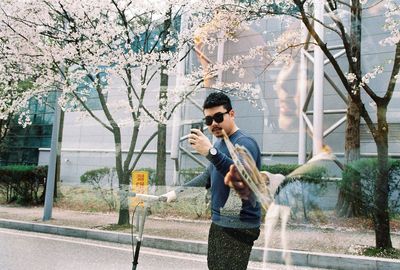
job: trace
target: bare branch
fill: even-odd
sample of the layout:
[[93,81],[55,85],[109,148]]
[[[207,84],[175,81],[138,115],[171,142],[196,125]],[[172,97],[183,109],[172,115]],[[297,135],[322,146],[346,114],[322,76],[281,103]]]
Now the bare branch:
[[151,135],[143,146],[139,153],[138,154],[132,165],[129,170],[129,174],[131,174],[133,170],[136,166],[141,156],[147,147],[154,138],[155,138],[158,133],[158,130]]
[[396,83],[400,75],[400,42],[398,42],[396,46],[396,48],[393,66],[392,72],[389,81],[389,83],[386,94],[385,93],[384,99],[387,105],[389,103],[392,97],[394,89],[395,89]]
[[112,127],[106,125],[102,120],[97,117],[87,105],[79,96],[76,92],[72,92],[72,93],[74,96],[80,103],[84,108],[91,116],[92,117],[104,127],[111,132],[113,132],[113,131]]
[[358,98],[352,93],[352,91],[351,87],[341,68],[325,44],[320,37],[316,32],[314,28],[311,24],[304,10],[304,8],[300,0],[294,0],[294,2],[298,5],[301,15],[303,24],[305,25],[308,31],[312,36],[317,43],[318,45],[330,61],[341,81],[348,93],[353,99],[354,99]]
[[100,102],[101,105],[106,117],[110,124],[113,130],[114,131],[119,128],[118,125],[114,119],[107,105],[104,95],[103,95],[101,86],[99,74],[97,74],[96,77],[96,91],[97,91]]
[[196,83],[191,91],[187,92],[184,96],[180,101],[175,103],[171,110],[169,115],[166,116],[166,119],[169,120],[172,116],[177,107],[180,106],[186,99],[189,96],[195,91],[200,84],[204,82],[204,79],[201,79]]

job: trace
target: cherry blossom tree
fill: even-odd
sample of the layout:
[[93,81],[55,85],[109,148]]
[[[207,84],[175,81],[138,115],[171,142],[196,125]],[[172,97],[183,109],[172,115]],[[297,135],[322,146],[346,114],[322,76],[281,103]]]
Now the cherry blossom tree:
[[[325,56],[330,62],[342,85],[350,98],[348,115],[357,117],[358,113],[366,124],[371,133],[376,145],[378,160],[378,173],[375,182],[375,195],[373,199],[375,206],[373,217],[377,248],[392,248],[390,230],[388,204],[388,175],[389,171],[388,160],[389,156],[388,149],[388,134],[389,126],[387,120],[387,114],[388,106],[393,97],[393,93],[398,85],[400,65],[400,6],[398,1],[389,0],[385,1],[361,1],[357,0],[348,2],[331,0],[325,2],[325,21],[316,18],[313,11],[315,1],[301,0],[273,0],[269,1],[244,1],[235,5],[227,5],[226,8],[239,12],[249,19],[269,18],[267,16],[286,15],[286,19],[293,18],[300,21],[308,31],[312,38],[309,44],[321,48]],[[368,10],[372,8],[385,16],[385,24],[381,26],[386,33],[386,37],[375,41],[377,46],[384,46],[391,51],[391,56],[371,68],[370,63],[364,62],[365,67],[362,68],[363,59],[360,54],[361,42],[360,38],[362,33],[361,20],[362,10]],[[301,38],[296,33],[301,33],[296,28],[288,38],[284,38],[277,48],[274,61],[290,58],[294,48],[305,45],[300,42]],[[345,50],[345,64],[339,62],[328,48],[327,42],[317,33],[315,28],[318,24],[323,26],[325,31],[335,35]],[[373,83],[373,79],[379,76],[387,82],[379,85]],[[371,114],[375,111],[368,110],[366,104],[374,104],[376,115]],[[359,152],[356,142],[349,150]],[[348,151],[348,155],[355,155]],[[353,123],[357,125],[357,120]]]
[[[360,136],[359,131],[360,117],[364,120],[373,138],[376,145],[378,159],[378,173],[375,181],[374,210],[373,217],[376,239],[376,248],[391,248],[388,202],[389,189],[388,176],[389,171],[388,160],[388,137],[389,127],[387,119],[387,111],[398,83],[400,67],[400,6],[398,1],[389,0],[385,1],[361,1],[357,0],[348,2],[331,0],[325,2],[325,9],[324,22],[314,15],[315,1],[307,0],[268,0],[266,1],[244,1],[225,3],[217,9],[217,14],[207,27],[200,28],[201,46],[216,47],[219,40],[235,40],[238,28],[248,27],[252,22],[277,16],[281,16],[286,25],[297,22],[303,24],[312,39],[304,42],[299,30],[300,24],[280,34],[276,37],[270,38],[266,45],[253,48],[247,55],[233,57],[222,64],[217,62],[217,66],[208,65],[207,71],[218,70],[237,72],[242,77],[247,76],[242,65],[247,60],[252,60],[258,57],[264,57],[266,69],[275,64],[285,63],[290,65],[298,54],[301,47],[308,46],[318,46],[330,62],[349,98],[347,115],[348,119],[346,130],[346,161],[357,160],[360,156]],[[381,26],[386,34],[384,38],[374,40],[376,47],[384,47],[390,56],[373,66],[362,56],[361,52],[363,29],[361,20],[363,11],[370,11],[385,15],[385,23]],[[318,24],[324,26],[324,32],[336,37],[334,45],[341,44],[345,50],[344,63],[342,57],[339,61],[330,50],[327,42],[317,33],[316,28]],[[236,82],[229,86],[224,84],[215,87],[222,89],[228,87],[241,89],[243,94],[245,89],[254,95],[255,91],[251,86],[240,85],[236,87]],[[376,84],[373,80],[378,77],[387,83]],[[366,109],[372,104],[375,110]]]
[[[12,36],[8,36],[2,35],[0,39],[0,143],[1,145],[8,133],[10,125],[12,123],[14,116],[18,114],[19,109],[18,109],[21,104],[25,104],[28,97],[26,93],[27,91],[32,85],[31,81],[33,78],[24,72],[24,62],[19,63],[12,57],[10,57],[11,50],[10,49],[13,45],[9,42]],[[26,114],[22,113],[19,120],[20,123],[29,124],[29,122],[23,120]],[[4,24],[0,24],[0,32],[4,33],[6,29]]]
[[[332,64],[334,68],[352,101],[352,106],[357,108],[361,116],[367,125],[376,144],[378,159],[378,174],[375,184],[375,195],[374,199],[375,209],[373,215],[377,248],[392,248],[390,233],[390,229],[388,203],[389,188],[388,137],[389,126],[387,122],[387,109],[393,95],[399,75],[400,67],[400,35],[399,31],[400,25],[399,17],[400,13],[400,5],[394,1],[387,1],[380,3],[385,9],[386,22],[385,29],[390,33],[389,37],[382,40],[376,45],[393,46],[392,58],[388,59],[386,63],[373,67],[371,71],[363,71],[358,63],[362,61],[357,50],[354,50],[353,41],[346,30],[343,20],[335,10],[331,10],[329,14],[336,27],[336,30],[342,41],[345,49],[349,67],[349,72],[347,72],[335,61],[333,56],[324,43],[314,31],[304,7],[304,3],[295,0],[295,2],[300,11],[302,21]],[[366,1],[356,1],[352,1],[352,5],[344,5],[344,7],[349,9],[354,13],[350,13],[357,19],[361,17],[360,11],[363,2],[365,7],[368,8]],[[383,85],[373,88],[371,80],[380,74],[386,69],[390,72],[386,85]],[[371,116],[371,112],[367,110],[365,104],[367,99],[362,97],[366,94],[376,105],[376,117]],[[361,35],[361,29],[360,24],[355,23],[354,27],[360,27],[358,34]],[[384,90],[379,87],[386,87],[382,95],[378,95]],[[363,95],[359,92],[363,90]]]
[[[19,110],[23,110],[29,98],[45,95],[50,91],[59,91],[60,95],[58,102],[64,111],[80,110],[86,115],[91,117],[112,134],[115,147],[115,165],[121,191],[128,191],[130,176],[138,161],[139,155],[134,158],[134,153],[141,128],[148,123],[157,123],[163,125],[168,121],[176,108],[183,102],[185,98],[197,90],[203,81],[203,72],[199,70],[185,76],[180,73],[182,86],[168,87],[168,76],[172,77],[176,75],[176,67],[193,48],[193,29],[206,22],[214,3],[206,1],[147,1],[143,2],[127,1],[79,1],[65,0],[56,2],[50,1],[3,1],[0,17],[2,31],[0,38],[5,49],[4,56],[11,74],[1,77],[2,82],[18,81],[25,77],[32,78],[33,85],[30,91],[25,92],[23,100],[16,105]],[[118,225],[129,224],[129,209],[126,195],[121,195]],[[122,156],[122,143],[121,128],[131,129],[131,134],[127,154]],[[95,96],[99,100],[101,111],[94,111],[88,103],[89,96]],[[161,84],[164,88],[156,105],[158,88],[153,85],[160,85],[160,71],[166,78],[161,76]],[[180,19],[183,15],[191,23],[184,29],[180,27]],[[29,123],[26,112],[22,112],[22,122]],[[141,152],[157,134],[156,131],[144,145]],[[21,78],[14,78],[15,70],[21,70],[17,75]]]

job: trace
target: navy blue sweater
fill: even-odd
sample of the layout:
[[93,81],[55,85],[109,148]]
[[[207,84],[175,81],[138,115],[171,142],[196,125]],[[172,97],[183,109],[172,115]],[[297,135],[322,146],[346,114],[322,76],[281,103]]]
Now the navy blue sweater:
[[[241,200],[234,190],[224,184],[224,177],[229,170],[230,166],[233,162],[225,143],[221,138],[213,145],[218,151],[217,155],[210,160],[211,164],[204,173],[185,184],[184,186],[204,186],[206,180],[211,179],[211,199],[212,221],[218,225],[223,227],[238,228],[256,228],[260,226],[260,220],[261,214],[260,205],[257,201],[255,204],[248,200]],[[251,154],[259,170],[261,165],[261,155],[260,150],[255,140],[240,130],[238,130],[229,137],[233,145],[237,144],[245,147]]]

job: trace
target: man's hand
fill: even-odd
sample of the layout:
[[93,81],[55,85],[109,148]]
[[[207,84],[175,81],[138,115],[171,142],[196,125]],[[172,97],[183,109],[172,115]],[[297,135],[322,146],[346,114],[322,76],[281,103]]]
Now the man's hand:
[[241,199],[247,200],[249,199],[251,194],[251,190],[250,189],[242,179],[235,165],[232,164],[229,170],[224,179],[224,183],[232,188],[234,188],[236,192],[237,192]]
[[170,191],[160,196],[162,200],[166,201],[168,203],[175,201],[176,201],[176,197],[177,198],[175,190],[171,190],[173,191]]
[[193,149],[203,156],[207,156],[209,150],[212,146],[211,142],[210,141],[207,136],[206,136],[198,129],[191,129],[191,134],[188,135],[188,140]]

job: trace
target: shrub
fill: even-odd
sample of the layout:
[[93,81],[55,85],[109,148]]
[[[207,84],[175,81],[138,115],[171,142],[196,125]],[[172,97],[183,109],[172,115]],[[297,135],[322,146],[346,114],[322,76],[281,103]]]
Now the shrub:
[[281,164],[267,165],[263,164],[261,167],[262,172],[263,171],[267,171],[273,174],[278,174],[287,175],[289,174],[299,167],[301,165],[293,164]]
[[114,186],[115,168],[110,168],[105,167],[97,169],[91,170],[86,172],[80,177],[81,183],[86,183],[92,186],[94,190],[98,193],[100,197],[108,206],[110,211],[116,210],[117,206],[117,200],[116,196],[114,192]]
[[16,202],[19,204],[27,205],[32,204],[38,204],[43,203],[44,199],[45,182],[47,175],[47,166],[36,166],[16,165],[11,166],[6,166],[0,167],[0,191],[5,195],[7,203]]
[[[375,181],[377,176],[378,171],[377,168],[378,162],[376,158],[370,158],[366,159],[361,159],[347,165],[342,175],[342,180],[340,183],[341,190],[347,191],[344,196],[355,197],[361,202],[361,206],[365,211],[367,215],[372,215],[374,208]],[[400,207],[400,160],[389,159],[389,210],[391,214],[399,213]],[[352,187],[356,184],[360,186],[359,190],[360,194],[354,194]]]
[[321,166],[317,166],[313,164],[307,164],[300,167],[297,165],[288,168],[297,168],[288,174],[285,179],[276,191],[276,199],[279,204],[287,205],[291,207],[291,214],[292,218],[297,218],[298,213],[302,211],[304,220],[309,220],[310,216],[309,215],[310,209],[315,213],[321,213],[317,199],[325,193],[327,185],[325,178],[327,174],[327,169]]

